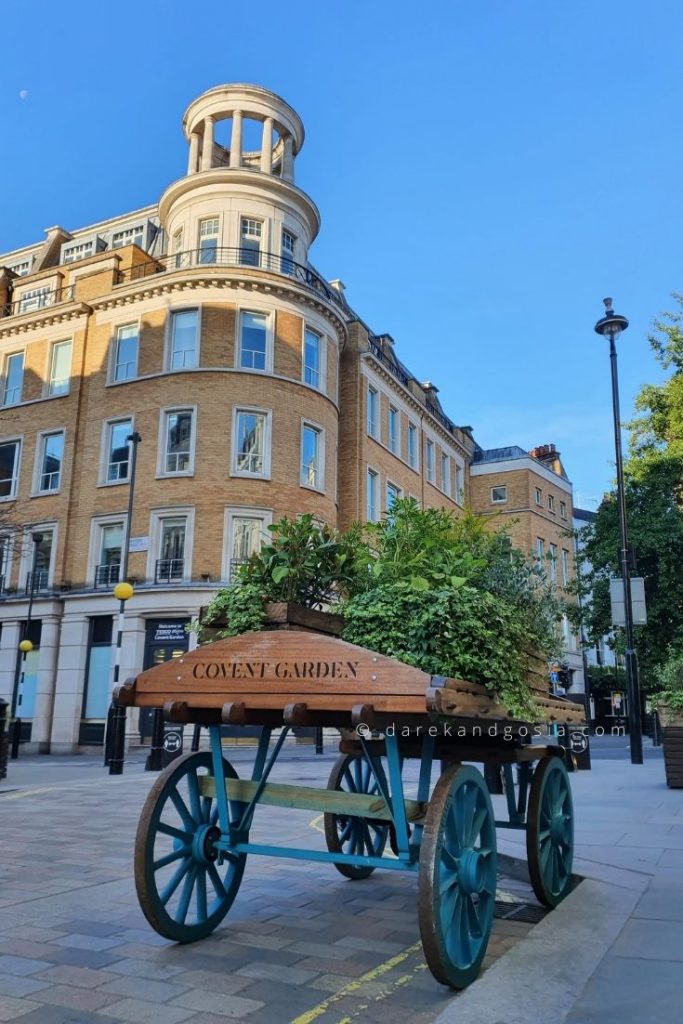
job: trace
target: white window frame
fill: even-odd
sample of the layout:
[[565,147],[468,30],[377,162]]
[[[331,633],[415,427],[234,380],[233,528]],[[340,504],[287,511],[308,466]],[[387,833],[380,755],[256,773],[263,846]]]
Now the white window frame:
[[147,579],[154,580],[156,563],[161,557],[161,544],[164,520],[186,518],[186,524],[183,557],[183,575],[176,582],[188,582],[192,576],[192,567],[195,513],[195,506],[169,506],[151,510],[149,534],[150,540],[147,560],[146,573]]
[[[198,218],[197,226],[197,250],[196,263],[198,266],[205,265],[212,265],[218,263],[218,251],[220,247],[221,235],[221,215],[211,214]],[[202,259],[202,252],[207,252],[211,251],[210,245],[206,250],[202,250],[201,244],[204,239],[216,243],[213,247],[214,255],[213,259]],[[217,223],[217,227],[214,233],[202,234],[202,227],[209,222],[215,222]]]
[[[141,317],[136,320],[131,320],[114,326],[111,344],[111,356],[109,372],[109,379],[110,383],[122,384],[130,380],[138,379],[139,373],[140,341]],[[135,327],[137,344],[136,351],[136,356],[133,375],[117,379],[116,373],[118,364],[119,338],[119,332],[129,327]]]
[[455,501],[459,506],[464,507],[465,499],[465,466],[455,459]]
[[[381,475],[379,471],[373,467],[367,465],[366,474],[366,520],[369,522],[378,522],[381,517]],[[371,476],[374,481],[375,490],[373,512],[371,516],[370,493],[370,482]]]
[[[56,495],[60,493],[62,489],[65,457],[66,453],[66,428],[40,430],[37,436],[33,486],[32,496]],[[63,443],[62,457],[59,475],[59,486],[55,489],[42,489],[41,485],[43,473],[42,469],[45,452],[45,445],[47,438],[61,434]]]
[[13,444],[17,444],[17,450],[15,460],[10,494],[6,496],[0,496],[0,502],[7,502],[16,500],[19,488],[19,484],[21,468],[21,461],[23,450],[23,435],[4,438],[0,438],[0,445]]
[[[166,372],[174,373],[191,372],[200,366],[201,355],[202,305],[184,305],[169,309],[168,314],[165,344],[165,352],[164,365]],[[173,327],[176,314],[195,311],[197,315],[196,340],[196,362],[194,366],[172,367],[173,348]]]
[[556,583],[558,579],[557,558],[557,545],[551,542],[548,548],[548,559],[550,566],[550,581]]
[[[157,453],[157,467],[156,474],[157,478],[182,477],[194,476],[195,467],[195,458],[197,427],[197,405],[179,405],[160,408]],[[185,470],[167,470],[167,452],[166,447],[168,436],[168,420],[170,416],[178,413],[190,413],[192,420],[189,454],[189,468]]]
[[[230,476],[234,477],[252,479],[271,479],[271,449],[272,427],[272,410],[259,407],[238,404],[233,407],[232,414],[231,437]],[[260,474],[237,469],[238,443],[238,417],[240,413],[253,413],[265,416],[264,437],[263,471]]]
[[[300,432],[300,454],[299,463],[300,471],[299,482],[301,487],[319,493],[325,493],[325,463],[326,435],[325,428],[321,425],[306,418],[302,418]],[[303,451],[304,433],[307,428],[317,433],[318,437],[318,484],[314,485],[304,481]]]
[[[0,578],[2,581],[3,592],[6,591],[11,584],[15,548],[18,542],[18,536],[16,531],[8,530],[0,530]],[[3,541],[7,542],[4,548],[5,558],[3,563]]]
[[[289,228],[282,226],[280,238],[280,269],[282,273],[289,274],[293,274],[294,270],[294,264],[296,263],[297,237]],[[291,250],[285,246],[285,238],[291,239]],[[290,270],[287,265],[289,263],[292,265]]]
[[[420,443],[419,445],[420,431],[418,425],[409,419],[407,430],[407,450],[408,466],[419,473],[420,451]],[[411,437],[414,437],[414,449],[411,453]]]
[[[401,454],[401,432],[400,411],[398,407],[390,403],[387,412],[387,446],[389,451],[396,456],[400,458]],[[392,421],[395,425],[396,429],[392,439],[392,429],[391,431]],[[392,418],[392,413],[395,414]]]
[[[380,426],[381,404],[381,392],[373,385],[368,382],[366,394],[366,429],[368,436],[376,440],[380,440],[380,435],[379,430]],[[374,420],[371,417],[371,405],[376,401]],[[371,402],[371,394],[373,397],[373,402]]]
[[452,489],[451,474],[451,459],[447,452],[441,451],[441,476],[442,490],[445,495],[450,498]]
[[[500,504],[507,503],[508,499],[508,492],[507,485],[495,485],[491,487],[490,496],[491,504]],[[494,497],[494,492],[497,490],[504,490],[504,496],[499,498]]]
[[244,519],[260,519],[263,525],[264,543],[268,542],[270,538],[267,528],[273,522],[273,510],[263,508],[247,506],[230,506],[225,508],[224,517],[223,542],[223,552],[221,574],[223,580],[230,581],[232,577],[231,567],[234,538],[234,528],[235,520]]
[[103,421],[101,443],[100,470],[100,481],[99,486],[117,486],[121,484],[128,484],[130,476],[130,456],[128,466],[128,475],[124,478],[113,480],[108,480],[109,456],[111,428],[115,425],[120,423],[127,422],[131,423],[130,432],[131,434],[135,432],[135,423],[134,416],[131,414],[113,417]]
[[565,501],[561,500],[560,503],[560,518],[567,520],[567,506]]
[[61,264],[66,264],[78,262],[82,260],[87,259],[96,254],[96,238],[90,238],[82,242],[65,246],[62,250]]
[[27,577],[33,570],[35,547],[31,537],[35,533],[52,533],[52,542],[50,554],[50,563],[48,569],[48,576],[47,585],[50,589],[53,586],[58,538],[58,523],[53,521],[48,521],[31,525],[22,538],[18,585],[19,591],[24,589]]
[[389,494],[390,490],[394,490],[396,493],[396,500],[400,500],[404,494],[404,490],[399,485],[388,479],[387,478],[385,485],[385,510],[388,515],[391,511],[391,507],[389,503]]
[[561,553],[562,581],[564,587],[570,582],[570,565],[569,550],[562,548]]
[[548,512],[552,514],[556,514],[555,503],[555,498],[553,494],[548,494],[547,502],[548,508]]
[[[26,367],[26,349],[24,348],[6,353],[3,360],[3,373],[1,383],[1,389],[0,393],[2,398],[1,405],[4,408],[9,408],[21,404],[23,400],[23,396]],[[9,386],[9,373],[8,368],[9,360],[21,355],[22,359],[21,384],[19,390],[19,396],[17,401],[7,403],[7,390]]]
[[435,483],[435,462],[436,446],[434,441],[430,438],[425,438],[425,480],[433,486]]
[[[327,376],[327,340],[320,330],[305,322],[303,325],[302,348],[302,380],[305,385],[325,394],[327,390],[326,384]],[[308,332],[316,336],[318,340],[318,384],[314,384],[306,380],[306,336]]]
[[[237,309],[236,322],[235,355],[235,369],[245,373],[272,374],[274,362],[274,341],[275,325],[274,320],[275,316],[274,310],[257,305],[239,305]],[[242,366],[242,315],[246,314],[254,314],[265,317],[266,325],[266,338],[265,369]]]
[[541,508],[543,504],[542,495],[542,489],[538,487],[535,487],[535,504]]
[[54,304],[55,294],[55,289],[50,285],[27,289],[17,298],[18,304],[18,313],[22,314],[44,308]]
[[535,544],[535,555],[538,562],[544,567],[545,561],[545,542],[543,538],[538,538],[537,536]]
[[[140,248],[144,248],[145,233],[146,223],[136,224],[130,227],[125,227],[112,232],[111,249],[117,249],[131,244],[135,244]],[[140,235],[140,241],[135,243],[134,238]]]
[[127,522],[127,512],[122,512],[96,516],[91,519],[90,537],[88,559],[88,570],[87,581],[94,584],[96,568],[99,564],[102,539],[102,531],[103,527],[121,524],[123,529],[122,540],[122,549],[121,556],[123,560],[125,548],[129,541]]
[[[264,247],[264,242],[266,239],[266,223],[264,218],[248,214],[239,214],[238,224],[239,236],[239,266],[246,266],[261,267],[263,261]],[[243,246],[245,235],[243,229],[244,222],[256,223],[260,225],[260,231],[257,237],[255,234],[252,238],[247,235],[247,240],[254,241],[258,236],[259,246],[257,256],[255,255],[254,261],[250,262],[243,259],[243,252],[257,253],[255,250],[247,249]]]
[[[68,395],[71,389],[71,381],[73,374],[73,338],[61,338],[51,343],[49,347],[48,360],[48,372],[46,376],[47,392],[47,396],[52,397],[62,397]],[[70,348],[69,376],[65,380],[66,388],[55,390],[55,384],[60,383],[53,378],[53,372],[55,364],[56,354],[59,347],[67,344]]]

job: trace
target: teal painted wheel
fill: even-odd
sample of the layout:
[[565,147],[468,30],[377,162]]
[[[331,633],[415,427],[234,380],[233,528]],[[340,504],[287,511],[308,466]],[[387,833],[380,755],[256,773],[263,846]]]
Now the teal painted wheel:
[[438,982],[456,989],[462,989],[475,980],[485,955],[494,917],[497,863],[495,820],[488,789],[481,773],[471,766],[452,765],[439,778],[429,804],[421,843],[418,883],[418,915],[422,943],[428,967]]
[[[383,821],[324,813],[324,830],[328,850],[336,853],[382,856],[389,833],[389,824]],[[328,781],[328,789],[354,793],[379,794],[379,787],[369,764],[364,756],[340,755],[334,765]],[[372,874],[374,867],[360,864],[334,863],[337,870],[346,877],[353,880],[360,880]]]
[[[226,915],[238,891],[247,855],[221,852],[213,845],[221,836],[216,798],[201,796],[199,779],[205,775],[213,775],[212,758],[210,752],[198,752],[176,759],[162,773],[151,788],[143,808],[136,836],[134,866],[136,888],[140,905],[149,923],[162,936],[181,943],[193,942],[209,935]],[[226,777],[236,778],[237,774],[228,761],[223,761]]]
[[540,902],[551,908],[557,906],[570,891],[573,859],[574,833],[573,804],[569,777],[563,758],[556,756],[542,758],[534,772],[530,792],[526,832],[528,865],[532,887]]

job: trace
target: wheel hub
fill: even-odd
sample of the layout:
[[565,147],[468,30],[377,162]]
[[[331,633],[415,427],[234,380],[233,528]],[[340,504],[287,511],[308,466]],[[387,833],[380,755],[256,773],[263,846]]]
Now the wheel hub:
[[221,834],[219,829],[215,826],[205,825],[200,826],[196,831],[193,838],[192,851],[194,858],[201,863],[214,863],[218,858],[218,851],[215,844],[220,838]]
[[558,813],[552,816],[550,824],[550,833],[551,839],[554,845],[565,844],[569,843],[569,824],[566,815]]
[[480,852],[470,847],[465,850],[461,856],[458,869],[458,876],[461,887],[467,894],[478,894],[483,890],[485,882],[485,866],[484,859]]

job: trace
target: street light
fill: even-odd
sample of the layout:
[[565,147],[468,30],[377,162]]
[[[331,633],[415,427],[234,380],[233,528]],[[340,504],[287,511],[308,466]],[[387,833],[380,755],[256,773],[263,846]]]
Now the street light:
[[631,762],[635,764],[643,764],[641,706],[640,689],[635,646],[629,560],[628,533],[627,524],[618,382],[616,340],[629,325],[627,318],[614,312],[612,298],[604,298],[605,314],[595,325],[595,332],[609,339],[617,480],[617,492],[621,542],[620,557],[622,580],[624,592],[625,632],[626,645],[625,658],[629,703],[629,731]]
[[29,636],[36,585],[37,565],[39,547],[43,539],[43,533],[36,532],[31,535],[32,542],[34,546],[32,555],[29,591],[29,600],[26,619],[22,633],[22,638],[18,646],[21,653],[21,658],[17,665],[12,701],[11,715],[15,719],[14,726],[15,734],[13,742],[13,751],[18,750],[18,738],[16,734],[21,724],[21,720],[17,713],[18,706],[22,698],[27,656],[33,649],[33,644]]
[[[113,679],[113,689],[117,688],[119,681],[121,650],[126,602],[133,596],[133,588],[127,578],[132,521],[138,445],[142,439],[138,432],[134,432],[127,436],[127,441],[131,447],[131,456],[128,503],[128,512],[120,570],[120,580],[114,589],[114,596],[119,602],[119,608]],[[105,743],[105,765],[109,764],[109,774],[122,774],[125,739],[124,725],[126,712],[124,707],[113,706],[110,724],[112,734],[110,743]]]

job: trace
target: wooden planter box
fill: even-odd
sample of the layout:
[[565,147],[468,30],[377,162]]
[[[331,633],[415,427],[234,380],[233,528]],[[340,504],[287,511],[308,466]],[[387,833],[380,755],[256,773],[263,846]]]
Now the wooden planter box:
[[658,708],[662,727],[662,737],[666,778],[668,788],[683,788],[683,712],[670,712],[666,706],[662,705]]

